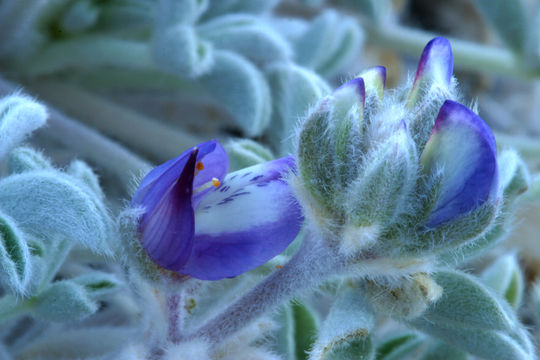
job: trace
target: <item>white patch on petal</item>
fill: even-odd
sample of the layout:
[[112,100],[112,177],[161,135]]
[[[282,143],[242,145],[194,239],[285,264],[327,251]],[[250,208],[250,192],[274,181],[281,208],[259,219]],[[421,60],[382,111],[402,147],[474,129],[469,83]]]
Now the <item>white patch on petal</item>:
[[443,172],[443,179],[441,199],[448,193],[456,194],[464,184],[463,180],[466,179],[476,170],[479,159],[483,153],[479,149],[481,145],[478,138],[472,133],[470,129],[465,127],[452,126],[450,129],[441,129],[441,131],[432,135],[432,139],[427,143],[423,158],[428,161],[429,167],[434,166],[440,167]]
[[227,177],[221,186],[210,193],[202,200],[195,213],[195,233],[212,235],[249,230],[255,227],[278,221],[286,210],[291,200],[289,189],[285,182],[277,180],[258,182],[260,173],[245,171],[247,172],[235,172],[236,177]]

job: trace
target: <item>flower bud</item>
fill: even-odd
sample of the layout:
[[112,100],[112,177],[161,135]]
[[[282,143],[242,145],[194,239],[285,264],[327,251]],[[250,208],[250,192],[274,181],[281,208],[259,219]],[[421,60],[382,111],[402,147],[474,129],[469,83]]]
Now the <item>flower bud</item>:
[[[342,254],[352,258],[368,248],[371,254],[391,256],[430,254],[453,248],[480,236],[490,228],[499,211],[501,202],[495,140],[492,131],[475,112],[454,101],[454,83],[452,77],[453,60],[449,42],[443,38],[436,38],[427,45],[421,57],[414,81],[407,97],[403,92],[391,93],[384,98],[385,69],[381,67],[369,69],[337,89],[333,94],[322,100],[304,122],[300,130],[297,150],[299,175],[293,178],[297,194],[311,223],[339,248]],[[516,188],[522,188],[523,182],[516,177]]]
[[381,283],[370,280],[366,280],[363,286],[366,294],[372,298],[372,305],[377,312],[384,315],[399,319],[411,319],[420,315],[433,303],[442,295],[442,288],[428,275],[424,273],[418,273],[413,275],[410,279],[403,279],[398,286],[394,286],[388,283]]

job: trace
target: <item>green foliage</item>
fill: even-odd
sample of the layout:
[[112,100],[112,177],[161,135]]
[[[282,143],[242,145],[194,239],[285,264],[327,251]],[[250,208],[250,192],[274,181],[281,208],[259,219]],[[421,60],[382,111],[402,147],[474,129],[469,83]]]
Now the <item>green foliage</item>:
[[72,240],[98,253],[111,254],[116,245],[111,220],[103,203],[96,196],[89,193],[69,176],[57,171],[34,171],[13,175],[0,180],[0,208],[18,223],[24,231],[48,243],[53,243],[59,238]]
[[379,342],[376,348],[376,360],[401,360],[414,353],[423,345],[426,340],[424,336],[418,333],[410,331],[390,335]]
[[89,297],[87,292],[84,287],[74,282],[66,280],[53,283],[46,289],[33,299],[33,315],[43,320],[50,321],[59,322],[80,320],[92,314],[97,311],[98,305]]
[[520,307],[525,286],[524,281],[524,277],[519,264],[516,254],[507,254],[499,257],[482,273],[481,280],[492,289],[500,296],[505,298],[511,306],[515,309]]
[[333,304],[327,317],[321,325],[318,337],[310,354],[309,360],[351,360],[356,359],[369,360],[374,359],[375,349],[371,337],[375,324],[375,319],[373,311],[368,303],[364,298],[362,292],[357,288],[346,287],[341,292],[338,298]]
[[443,296],[420,317],[410,321],[411,325],[427,333],[474,355],[496,360],[529,359],[534,351],[526,331],[518,321],[513,311],[504,300],[500,299],[472,277],[456,271],[443,271],[435,274],[434,278],[443,288]]
[[273,103],[271,125],[268,129],[269,140],[278,154],[283,155],[287,154],[293,150],[292,134],[298,123],[299,119],[307,113],[310,107],[314,105],[320,98],[330,93],[330,89],[324,80],[315,73],[297,65],[283,62],[279,62],[268,66],[266,70],[266,77],[269,83],[271,91]]
[[254,165],[272,160],[274,157],[272,153],[269,149],[257,142],[247,139],[241,139],[237,140],[233,140],[226,144],[225,148],[229,158],[229,171],[235,171]]
[[14,94],[0,99],[0,159],[4,158],[10,151],[27,137],[31,133],[45,124],[48,115],[44,106],[25,96]]
[[209,73],[199,78],[200,82],[209,93],[224,106],[227,111],[233,116],[237,126],[248,136],[260,135],[268,125],[270,120],[271,106],[270,90],[261,72],[252,64],[240,55],[226,50],[215,50],[215,65]]
[[312,21],[307,30],[295,43],[296,59],[298,63],[311,69],[325,76],[330,76],[335,74],[357,54],[363,42],[364,33],[354,19],[343,16],[334,11],[328,10],[322,13]]
[[12,219],[4,214],[0,213],[0,282],[12,293],[16,295],[25,295],[30,278],[32,274],[32,265],[30,257],[30,252],[26,240],[25,234],[20,230]]

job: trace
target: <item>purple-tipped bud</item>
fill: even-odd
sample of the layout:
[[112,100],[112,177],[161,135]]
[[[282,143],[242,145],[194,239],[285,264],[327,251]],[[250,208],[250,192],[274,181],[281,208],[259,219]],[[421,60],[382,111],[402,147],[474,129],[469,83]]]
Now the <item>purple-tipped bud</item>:
[[422,92],[422,87],[434,83],[445,89],[451,89],[453,66],[453,57],[450,43],[445,37],[438,37],[431,40],[424,49],[420,59],[414,81],[407,102],[408,107],[412,107],[417,103]]
[[144,212],[139,221],[140,244],[154,263],[168,270],[206,280],[214,280],[235,276],[259,266],[284,250],[296,236],[302,223],[301,211],[293,197],[286,182],[281,179],[281,175],[293,167],[292,159],[285,158],[254,166],[225,176],[229,164],[225,151],[217,141],[213,140],[199,145],[152,170],[142,181],[131,202],[133,207],[142,207]]
[[345,83],[335,90],[333,94],[332,111],[332,117],[335,119],[340,119],[352,115],[357,118],[358,123],[362,123],[363,120],[366,97],[365,86],[364,81],[360,76]]
[[381,66],[378,66],[367,69],[357,76],[363,78],[366,90],[367,96],[376,95],[378,100],[382,100],[386,83],[386,71],[385,67]]
[[426,173],[442,172],[442,182],[439,196],[432,213],[426,225],[430,227],[434,227],[458,217],[477,208],[496,195],[497,189],[498,173],[496,155],[496,146],[493,133],[480,117],[466,107],[453,101],[447,100],[441,108],[432,133],[421,156],[421,162]]

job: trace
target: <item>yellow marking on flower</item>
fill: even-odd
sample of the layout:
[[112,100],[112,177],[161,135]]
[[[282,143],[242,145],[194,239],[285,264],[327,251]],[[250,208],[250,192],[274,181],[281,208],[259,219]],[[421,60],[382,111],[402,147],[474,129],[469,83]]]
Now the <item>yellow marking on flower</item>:
[[202,185],[196,189],[194,190],[194,194],[195,194],[208,189],[212,187],[216,187],[220,186],[221,182],[216,178],[214,177],[208,182]]
[[196,170],[199,170],[200,171],[204,169],[204,165],[203,162],[200,161],[196,163]]

